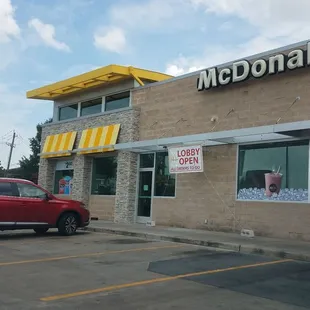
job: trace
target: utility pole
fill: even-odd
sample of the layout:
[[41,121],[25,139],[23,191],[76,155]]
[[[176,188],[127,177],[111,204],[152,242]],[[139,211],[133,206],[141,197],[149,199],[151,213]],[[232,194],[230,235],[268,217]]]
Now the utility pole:
[[11,143],[7,143],[7,144],[10,148],[9,156],[8,160],[7,169],[7,174],[10,168],[11,161],[13,150],[14,146],[15,147],[14,143],[15,143],[16,134],[14,130],[13,133],[12,141]]

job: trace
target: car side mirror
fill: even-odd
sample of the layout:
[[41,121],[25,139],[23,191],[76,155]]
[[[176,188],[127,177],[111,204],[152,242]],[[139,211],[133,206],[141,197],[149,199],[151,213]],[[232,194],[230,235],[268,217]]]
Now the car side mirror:
[[45,193],[45,195],[43,199],[47,201],[51,200],[51,198],[48,193]]

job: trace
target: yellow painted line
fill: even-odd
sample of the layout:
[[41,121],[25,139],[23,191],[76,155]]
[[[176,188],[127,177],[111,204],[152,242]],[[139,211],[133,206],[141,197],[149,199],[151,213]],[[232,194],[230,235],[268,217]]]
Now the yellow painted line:
[[53,257],[44,258],[29,260],[18,261],[8,262],[0,262],[0,267],[5,266],[17,265],[24,264],[35,263],[44,262],[55,261],[79,258],[89,257],[100,256],[115,254],[126,253],[135,252],[152,251],[161,249],[172,248],[178,248],[183,246],[181,245],[171,245],[169,246],[148,247],[146,248],[138,248],[122,250],[100,252],[81,254],[67,256]]
[[191,277],[213,274],[230,271],[237,270],[252,268],[282,263],[294,261],[290,259],[284,259],[282,260],[259,263],[232,267],[199,272],[193,273],[183,274],[175,276],[166,277],[147,280],[116,285],[109,286],[96,289],[82,291],[66,294],[57,295],[46,297],[40,298],[41,301],[52,301],[70,298],[99,293],[117,290],[139,286],[142,286],[157,283],[165,282]]
[[[26,238],[29,238],[29,240],[23,240],[23,236],[21,233],[21,236],[16,237],[16,235],[12,236],[14,240],[10,240],[11,235],[10,237],[9,235],[7,241],[1,241],[1,238],[0,241],[0,246],[9,246],[31,244],[44,243],[57,241],[64,242],[62,241],[78,242],[81,240],[78,239],[82,237],[76,235],[76,238],[71,237],[67,237],[47,236],[37,237],[33,236],[33,240],[32,238],[27,236]],[[100,239],[96,240],[88,240],[88,244],[91,245],[93,244],[90,242],[94,242],[99,241],[104,238],[109,238],[117,236],[121,236],[119,235],[113,235],[106,233],[99,233],[103,235],[104,236],[100,236]],[[81,244],[86,243],[85,242],[85,237],[93,237],[93,235],[89,234],[84,234],[83,237],[83,243],[81,242]]]

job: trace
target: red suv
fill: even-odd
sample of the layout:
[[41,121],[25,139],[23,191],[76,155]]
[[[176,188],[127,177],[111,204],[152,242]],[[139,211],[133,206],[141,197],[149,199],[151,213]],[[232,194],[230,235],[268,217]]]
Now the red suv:
[[73,235],[76,231],[78,227],[86,227],[89,223],[89,212],[83,203],[78,201],[61,199],[57,198],[41,187],[30,181],[20,179],[0,178],[0,230],[31,229],[40,234],[47,232],[49,228],[58,228],[61,235]]

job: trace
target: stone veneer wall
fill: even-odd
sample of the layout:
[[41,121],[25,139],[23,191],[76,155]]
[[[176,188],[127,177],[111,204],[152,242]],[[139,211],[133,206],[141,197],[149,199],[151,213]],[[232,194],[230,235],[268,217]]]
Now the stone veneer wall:
[[[69,121],[52,123],[44,126],[42,132],[42,138],[43,144],[47,136],[70,131],[77,131],[78,133],[74,148],[78,147],[82,132],[84,129],[113,124],[117,123],[121,124],[120,135],[119,133],[118,143],[129,142],[135,141],[139,139],[139,131],[140,109],[136,108],[113,113],[107,113],[97,116],[75,119]],[[136,193],[136,179],[138,155],[130,152],[120,152],[118,155],[117,184],[114,214],[115,221],[120,222],[134,222],[134,216]],[[72,199],[80,200],[88,205],[90,196],[92,155],[73,155],[74,181],[72,191]],[[39,184],[46,188],[47,190],[52,191],[53,187],[56,159],[40,159],[39,180]]]
[[137,172],[138,154],[131,152],[119,152],[118,155],[117,187],[116,196],[115,214],[114,221],[120,223],[133,223],[135,220],[135,208],[136,196],[137,176]]

